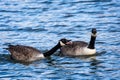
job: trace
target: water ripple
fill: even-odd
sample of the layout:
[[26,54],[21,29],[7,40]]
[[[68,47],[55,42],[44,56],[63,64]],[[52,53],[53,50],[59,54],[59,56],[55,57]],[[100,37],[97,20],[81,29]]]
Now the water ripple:
[[[15,0],[1,0],[0,3],[0,35],[1,33],[0,40],[0,79],[10,79],[14,80],[19,79],[29,80],[27,79],[38,80],[46,80],[50,79],[50,80],[54,79],[59,80],[65,79],[66,80],[70,79],[71,80],[75,79],[77,80],[81,79],[100,80],[108,80],[112,79],[115,80],[119,80],[120,76],[119,77],[120,71],[119,65],[118,65],[120,62],[119,57],[120,59],[120,49],[119,51],[120,43],[120,26],[119,28],[120,15],[119,10],[120,12],[120,4],[119,0],[72,0],[74,1],[66,0],[30,0],[21,1]],[[98,32],[97,34],[96,47],[97,51],[96,55],[90,56],[69,57],[59,56],[59,50],[53,55],[49,58],[38,61],[31,63],[28,64],[15,62],[12,60],[10,58],[9,52],[2,48],[6,48],[8,44],[19,44],[31,46],[36,48],[44,52],[48,51],[50,48],[57,44],[58,40],[62,38],[66,38],[74,40],[80,40],[84,41],[89,42],[90,38],[90,34],[91,28],[97,28]]]

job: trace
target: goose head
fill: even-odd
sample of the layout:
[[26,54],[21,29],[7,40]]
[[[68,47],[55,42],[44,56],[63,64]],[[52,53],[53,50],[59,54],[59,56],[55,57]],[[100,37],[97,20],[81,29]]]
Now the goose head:
[[93,37],[96,37],[97,32],[96,28],[92,28],[92,31],[91,32]]
[[71,44],[71,40],[70,40],[63,38],[60,40],[59,39],[59,43],[61,47],[65,45]]

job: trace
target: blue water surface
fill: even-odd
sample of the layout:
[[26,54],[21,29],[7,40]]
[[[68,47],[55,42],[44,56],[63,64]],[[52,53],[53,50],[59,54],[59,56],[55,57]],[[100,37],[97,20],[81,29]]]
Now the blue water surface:
[[[120,1],[118,0],[0,0],[0,80],[119,80],[120,78]],[[43,52],[47,51],[55,45],[57,44],[58,40],[62,38],[66,38],[74,40],[80,40],[84,41],[89,42],[90,38],[90,32],[92,28],[96,28],[98,30],[96,44],[97,53],[93,56],[81,57],[75,57],[59,56],[59,49],[53,56],[52,54],[51,58],[45,59],[28,64],[19,63],[14,61],[10,59],[9,54],[9,52],[2,48],[6,48],[8,44],[18,44],[30,46],[34,47],[42,51]]]

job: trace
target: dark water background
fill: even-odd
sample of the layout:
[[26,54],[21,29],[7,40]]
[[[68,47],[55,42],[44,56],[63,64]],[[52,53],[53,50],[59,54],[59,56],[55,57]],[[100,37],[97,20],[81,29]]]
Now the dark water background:
[[[120,80],[120,1],[118,0],[0,0],[0,80],[56,80]],[[56,54],[52,55],[50,59],[45,59],[35,62],[32,63],[28,65],[23,64],[14,62],[9,59],[9,54],[6,50],[2,49],[6,47],[8,43],[26,45],[34,47],[42,51],[43,52],[48,50],[52,47],[57,43],[59,39],[64,38],[66,38],[74,40],[82,40],[88,42],[89,42],[90,36],[90,32],[93,27],[97,28],[98,32],[96,43],[97,55],[93,56],[83,57],[78,57],[74,58],[70,57],[62,57],[57,55],[58,51]]]

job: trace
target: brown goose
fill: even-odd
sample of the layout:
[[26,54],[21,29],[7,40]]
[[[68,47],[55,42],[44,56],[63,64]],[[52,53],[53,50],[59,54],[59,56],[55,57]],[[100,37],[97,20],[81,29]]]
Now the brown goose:
[[87,55],[92,55],[96,53],[95,45],[96,35],[97,31],[96,28],[93,28],[91,32],[91,38],[89,44],[83,41],[73,41],[71,44],[67,45],[66,45],[62,47],[61,47],[60,51],[61,50],[62,55],[73,56]]
[[40,51],[34,48],[29,46],[17,45],[10,45],[8,46],[10,47],[6,48],[11,54],[12,59],[17,60],[15,61],[26,62],[30,62],[34,61],[47,57],[51,55],[58,49],[63,46],[67,44],[69,44],[70,40],[64,39],[60,39],[62,40],[59,40],[58,44],[48,51],[42,54]]

